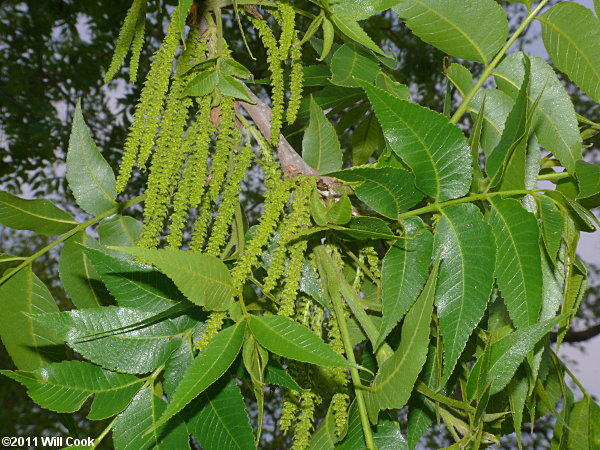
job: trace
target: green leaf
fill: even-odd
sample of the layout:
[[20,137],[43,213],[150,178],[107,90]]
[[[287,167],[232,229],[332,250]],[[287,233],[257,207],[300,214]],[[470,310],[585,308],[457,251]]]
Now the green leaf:
[[110,303],[110,297],[102,284],[96,271],[84,250],[84,246],[88,246],[94,248],[98,248],[98,243],[83,230],[66,240],[60,254],[58,267],[60,279],[75,306],[80,309],[85,308],[94,308]]
[[219,59],[220,68],[221,72],[225,75],[234,77],[238,77],[244,79],[249,79],[253,76],[251,72],[242,64],[230,57],[223,57]]
[[388,9],[394,6],[398,3],[398,0],[371,0],[367,1],[361,0],[332,0],[330,2],[331,8],[334,13],[339,13],[351,16],[356,20],[363,20]]
[[402,325],[400,344],[398,348],[391,357],[383,362],[372,384],[372,390],[365,391],[365,401],[371,422],[377,423],[377,414],[380,409],[400,409],[407,403],[413,390],[414,384],[426,360],[429,340],[430,327],[439,265],[436,263],[428,280],[422,292],[407,314]]
[[416,299],[425,283],[432,255],[433,241],[432,235],[422,224],[419,218],[409,218],[404,224],[406,240],[399,241],[391,247],[385,256],[382,267],[382,310],[383,320],[375,348],[379,346],[412,305]]
[[342,225],[348,223],[352,216],[352,205],[347,195],[344,195],[328,209],[326,215],[328,222],[333,223],[338,225]]
[[539,242],[539,231],[537,221],[534,215],[526,211],[517,200],[511,199],[502,200],[495,197],[491,199],[492,208],[489,220],[496,242],[497,252],[495,274],[499,288],[511,318],[516,328],[521,329],[538,322],[542,299],[542,285],[541,262]]
[[191,80],[183,91],[182,96],[197,96],[202,97],[212,93],[219,83],[219,76],[212,66],[211,68],[204,70]]
[[67,345],[87,359],[108,369],[133,374],[150,372],[165,362],[172,352],[180,345],[179,330],[173,321],[166,319],[157,323],[136,327],[130,330],[111,332],[116,329],[137,323],[153,316],[153,313],[136,309],[110,306],[99,308],[44,314],[32,314],[30,318],[66,341]]
[[561,313],[567,316],[560,322],[557,339],[557,345],[560,345],[567,332],[573,318],[579,307],[587,286],[587,268],[576,255],[573,259],[572,264],[567,263],[567,268],[565,280],[563,301],[561,309]]
[[[570,173],[574,174],[576,161],[582,158],[581,146],[582,140],[578,127],[578,122],[572,101],[554,71],[541,57],[531,56],[531,69],[528,96],[531,105],[540,97],[534,114],[532,126],[542,146],[554,154],[567,169]],[[525,74],[523,62],[525,54],[518,52],[507,56],[494,72],[496,82],[501,90],[516,99]]]
[[194,0],[179,0],[178,16],[177,20],[179,21],[179,26],[181,38],[185,46],[185,30],[186,20],[191,7]]
[[559,191],[546,191],[545,195],[553,200],[561,210],[563,210],[573,221],[578,230],[586,232],[594,232],[596,228],[590,219],[591,217],[594,221],[598,222],[594,215],[588,210],[569,198]]
[[0,286],[0,297],[3,301],[2,312],[0,316],[0,336],[5,347],[16,367],[22,370],[33,370],[43,366],[52,360],[57,346],[61,345],[62,341],[30,319],[24,313],[53,312],[59,312],[58,308],[48,289],[31,270],[31,266],[26,266]]
[[330,65],[332,75],[330,80],[332,84],[347,87],[358,87],[361,85],[355,80],[363,80],[370,83],[374,81],[380,69],[377,60],[367,51],[354,44],[344,44],[336,50],[332,58]]
[[499,4],[492,0],[483,0],[464,2],[464,0],[403,0],[393,8],[400,18],[404,20],[413,33],[426,42],[453,56],[477,62],[486,63],[495,55],[505,42],[508,34],[508,22],[505,12]]
[[66,178],[78,205],[87,212],[93,215],[98,215],[116,206],[116,183],[114,174],[110,166],[103,157],[93,141],[83,117],[80,102],[78,102],[74,115],[66,161],[67,165]]
[[[400,430],[398,420],[385,413],[372,430],[373,438],[376,448],[380,450],[408,450],[408,446],[405,439]],[[367,448],[365,441],[359,413],[355,403],[353,403],[350,408],[348,422],[348,429],[346,437],[339,445],[335,447],[338,450],[354,450]]]
[[224,329],[214,336],[194,360],[186,371],[170,401],[169,405],[160,418],[155,426],[160,426],[176,414],[201,393],[219,379],[231,365],[239,353],[244,340],[245,328],[245,322],[240,322],[232,326]]
[[527,141],[528,123],[528,92],[530,68],[529,59],[525,57],[524,62],[524,71],[525,75],[517,97],[513,106],[507,118],[502,135],[497,145],[487,158],[485,167],[489,178],[491,187],[496,186],[501,180],[505,172],[505,167],[515,151],[516,147],[524,140]]
[[157,420],[167,408],[167,404],[163,399],[152,393],[152,388],[148,387],[140,391],[135,397],[127,409],[117,417],[113,427],[113,442],[116,450],[125,450],[134,449],[138,450],[163,449],[179,449],[183,450],[190,449],[188,431],[186,425],[178,416],[165,425],[157,428]]
[[281,365],[281,364],[274,360],[269,360],[266,370],[265,375],[265,384],[268,384],[282,386],[295,391],[299,392],[303,392],[305,391],[289,374]]
[[330,108],[342,108],[353,105],[359,100],[365,97],[362,90],[331,85],[312,93],[310,97],[304,97],[302,101],[297,117],[305,119],[309,117],[311,108],[311,104],[313,99],[322,110],[326,110]]
[[249,321],[250,330],[258,342],[269,351],[286,358],[327,367],[361,367],[347,361],[307,328],[289,318],[280,316],[250,316]]
[[352,217],[349,224],[343,234],[354,239],[366,239],[370,238],[393,239],[391,240],[399,239],[399,236],[394,235],[386,222],[376,217],[361,216],[359,217]]
[[447,77],[458,90],[463,98],[465,98],[471,90],[473,86],[473,78],[471,72],[464,66],[460,64],[456,63],[452,63],[448,68],[446,74]]
[[582,199],[594,196],[600,193],[600,164],[591,164],[584,161],[577,161],[576,167],[576,171],[579,187],[578,199]]
[[84,250],[92,262],[100,277],[111,294],[120,306],[129,307],[155,312],[163,311],[174,305],[173,300],[180,300],[182,296],[169,278],[153,267],[115,257],[100,249],[86,248]]
[[[490,352],[490,356],[488,376],[488,382],[491,382],[491,387],[490,394],[495,394],[501,391],[511,380],[517,369],[528,353],[532,351],[536,343],[545,335],[564,317],[560,316],[555,318],[540,322],[523,329],[514,331],[491,345]],[[481,369],[481,360],[478,360],[472,370],[471,376],[475,376]]]
[[564,219],[554,202],[549,198],[545,196],[536,196],[539,214],[543,241],[547,252],[552,262],[556,263],[557,254],[560,247],[562,232],[564,225]]
[[309,446],[309,450],[335,450],[335,445],[339,440],[336,434],[336,425],[334,413],[332,410],[333,406],[333,401],[330,405],[324,418],[320,425],[311,436]]
[[520,366],[515,376],[511,381],[509,387],[509,398],[511,410],[513,411],[512,418],[519,448],[521,448],[521,429],[523,422],[523,412],[528,395],[529,387],[529,382],[523,366]]
[[323,43],[322,48],[319,54],[320,54],[318,61],[323,61],[328,55],[331,49],[333,44],[334,34],[334,27],[331,21],[325,16],[322,23],[323,37]]
[[377,77],[375,81],[375,85],[379,88],[384,90],[394,96],[407,101],[411,101],[410,93],[409,89],[406,85],[393,80],[386,73],[380,72]]
[[190,417],[186,419],[189,432],[198,438],[203,449],[210,450],[232,449],[249,450],[256,448],[253,432],[249,422],[243,397],[234,379],[228,380],[226,379],[214,385],[202,394],[192,403]]
[[43,235],[57,235],[65,233],[78,225],[72,216],[56,206],[51,201],[44,199],[39,199],[29,200],[20,198],[4,191],[0,191],[0,224],[13,229],[22,230],[30,230]]
[[304,260],[302,266],[300,284],[299,288],[303,292],[307,294],[319,303],[324,308],[328,309],[329,307],[328,303],[324,295],[322,287],[315,270],[308,261]]
[[600,406],[592,399],[588,396],[584,396],[582,400],[574,403],[569,414],[569,426],[572,430],[568,432],[567,443],[568,450],[584,450],[596,448],[600,447]]
[[597,44],[600,40],[600,23],[591,10],[582,5],[572,2],[561,2],[548,10],[538,18],[542,24],[542,36],[546,50],[557,68],[563,72],[588,95],[598,103],[600,100],[600,48]]
[[355,166],[366,164],[374,153],[377,147],[383,148],[384,146],[382,130],[374,114],[368,114],[358,125],[352,134],[352,159]]
[[479,209],[473,204],[461,204],[443,209],[441,218],[434,232],[434,258],[440,255],[442,259],[436,293],[436,303],[444,347],[444,366],[441,386],[449,379],[471,333],[482,318],[488,302],[493,284],[493,277],[495,261],[495,243],[489,225],[485,223]]
[[[436,415],[435,408],[430,400],[417,392],[413,392],[408,404],[407,433],[408,446],[411,450],[415,448],[419,440],[429,428],[435,419]],[[430,389],[435,390],[435,380],[437,372],[437,350],[434,346],[430,346],[425,364],[419,377]]]
[[[499,143],[503,133],[507,117],[514,105],[514,100],[507,94],[497,89],[485,89],[478,92],[470,104],[469,109],[476,121],[482,108],[484,109],[481,142],[481,146],[486,156],[489,156]],[[485,106],[483,106],[483,100],[485,97]]]
[[398,215],[418,203],[422,198],[422,194],[415,188],[413,175],[405,170],[390,167],[382,168],[353,168],[326,174],[344,181],[361,184],[354,189],[357,197],[374,210],[391,219],[397,219]]
[[329,80],[331,73],[329,67],[325,64],[319,64],[315,65],[303,66],[303,82],[304,86],[325,86],[329,84]]
[[92,420],[98,420],[110,417],[124,410],[142,385],[142,381],[133,375],[111,372],[84,361],[64,361],[57,363],[51,364],[32,372],[16,371],[0,371],[4,375],[26,386],[28,390],[28,394],[37,404],[43,408],[62,413],[72,413],[80,409],[84,402],[90,395],[94,394],[91,410],[87,417]]
[[241,83],[230,76],[219,73],[218,86],[220,92],[223,95],[239,99],[248,103],[253,104],[255,103],[248,95],[245,88]]
[[466,139],[460,129],[449,123],[447,118],[433,111],[415,104],[401,100],[378,88],[362,83],[382,127],[385,136],[391,148],[413,170],[416,180],[416,186],[425,193],[439,201],[443,201],[463,196],[468,192],[471,183],[470,152]]
[[342,164],[342,153],[337,134],[334,127],[328,120],[316,101],[311,96],[310,105],[310,121],[303,138],[302,143],[302,156],[309,165],[321,173],[337,170],[341,168]]
[[170,356],[165,365],[163,376],[163,388],[168,398],[171,399],[179,383],[192,362],[194,353],[189,339],[183,339],[180,347],[174,352]]
[[145,249],[141,248],[114,247],[114,249],[128,253],[140,258],[154,265],[172,280],[182,293],[193,303],[212,311],[226,311],[231,306],[235,292],[227,266],[220,260],[214,256],[189,251]]
[[[381,55],[385,56],[385,54],[361,27],[352,15],[338,12],[330,16],[331,19],[337,28],[345,35],[352,40]],[[324,22],[324,26],[329,21],[325,20]]]
[[[129,216],[124,216],[120,214],[116,214],[100,221],[98,228],[98,232],[100,243],[104,246],[115,246],[132,247],[136,245],[143,228],[143,224],[139,221]],[[129,258],[129,256],[119,252],[118,255],[125,258]]]

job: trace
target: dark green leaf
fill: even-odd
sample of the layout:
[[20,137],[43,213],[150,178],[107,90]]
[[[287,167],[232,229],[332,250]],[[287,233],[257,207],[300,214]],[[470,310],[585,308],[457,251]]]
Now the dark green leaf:
[[372,423],[376,423],[377,415],[380,409],[400,409],[407,403],[413,390],[414,384],[426,360],[429,340],[430,327],[439,265],[436,263],[429,278],[422,292],[405,317],[402,327],[400,345],[391,357],[383,362],[372,384],[372,390],[365,391],[365,401],[368,413]]
[[58,308],[48,289],[31,270],[31,266],[26,266],[0,286],[0,295],[3,305],[0,317],[0,336],[5,347],[16,367],[22,370],[33,370],[43,366],[52,360],[52,354],[62,341],[30,319],[25,313],[59,312]]
[[568,450],[583,450],[600,448],[600,406],[593,400],[589,396],[585,396],[582,400],[574,403],[569,414],[569,426],[572,430],[568,432],[567,445]]
[[140,391],[135,397],[127,409],[117,417],[113,427],[113,441],[116,450],[126,450],[133,449],[137,450],[164,449],[179,449],[183,450],[190,449],[188,431],[186,425],[179,417],[173,419],[163,426],[157,428],[157,420],[168,406],[163,399],[152,393],[152,388],[147,388]]
[[212,67],[201,72],[193,79],[189,82],[183,93],[184,96],[197,96],[201,97],[212,93],[219,83],[219,75]]
[[422,226],[422,222],[418,219],[411,218],[404,222],[406,240],[401,240],[391,247],[383,260],[382,273],[382,308],[383,320],[380,333],[375,347],[379,346],[412,305],[419,294],[426,280],[432,253],[433,239],[431,233]]
[[116,183],[113,171],[100,152],[93,141],[83,118],[80,102],[78,102],[74,115],[72,128],[67,155],[67,168],[66,177],[78,205],[87,212],[93,215],[98,215],[116,206]]
[[582,5],[572,2],[561,2],[548,10],[538,18],[542,24],[542,37],[547,51],[557,68],[568,75],[583,91],[596,101],[600,101],[600,48],[597,44],[600,40],[600,23],[591,10]]
[[352,40],[381,55],[385,55],[385,54],[362,28],[351,14],[339,12],[338,13],[331,15],[331,19],[335,25],[341,32]]
[[155,426],[160,426],[172,417],[223,375],[238,355],[244,341],[245,327],[245,322],[240,322],[221,331],[212,338],[207,345],[194,360],[186,371],[170,401],[169,405],[160,418]]
[[352,151],[353,163],[355,166],[359,165],[366,164],[374,153],[378,146],[384,147],[382,130],[374,114],[368,114],[356,128],[352,134]]
[[406,23],[413,33],[426,42],[455,57],[483,63],[487,63],[503,45],[507,37],[508,31],[508,22],[505,12],[499,4],[492,0],[481,0],[465,4],[463,0],[403,0],[393,8]]
[[478,208],[472,204],[462,204],[443,209],[441,218],[436,228],[434,236],[434,258],[441,255],[442,261],[440,267],[436,295],[436,303],[444,346],[444,365],[442,385],[449,379],[471,333],[481,319],[486,308],[493,284],[493,276],[495,261],[495,250],[494,239],[488,224],[484,223],[483,218]]
[[376,59],[368,52],[353,44],[344,44],[336,50],[331,61],[330,65],[332,76],[330,80],[332,84],[347,87],[359,87],[360,85],[356,80],[364,80],[368,82],[373,82],[379,71],[379,65]]
[[355,189],[356,196],[374,210],[391,219],[397,219],[398,215],[416,204],[422,199],[422,195],[416,188],[414,184],[414,177],[408,171],[398,168],[385,167],[381,168],[353,168],[327,174],[328,175],[351,183],[360,183]]
[[302,325],[286,317],[278,316],[250,316],[249,325],[253,335],[261,345],[273,353],[290,359],[328,367],[361,367],[349,362],[337,353],[310,330]]
[[266,370],[265,379],[265,383],[268,384],[282,386],[295,391],[300,392],[305,391],[289,374],[281,365],[281,364],[274,360],[270,360],[267,366]]
[[[124,216],[120,214],[116,214],[100,221],[98,228],[98,232],[100,243],[104,246],[117,246],[132,247],[136,245],[143,228],[143,224],[139,221],[129,216]],[[115,252],[121,257],[129,258],[131,256]]]
[[562,232],[564,225],[564,218],[552,200],[545,196],[536,196],[537,201],[541,226],[543,241],[549,256],[553,263],[556,263],[556,258],[561,242]]
[[153,316],[153,313],[136,309],[109,306],[100,308],[45,314],[31,314],[33,320],[54,333],[85,358],[108,369],[129,373],[147,373],[164,363],[173,351],[180,346],[179,330],[173,321],[168,319],[124,331],[116,331],[110,334],[114,330],[134,324]]
[[4,191],[0,191],[0,224],[13,229],[22,230],[30,230],[40,234],[49,235],[57,235],[65,233],[79,224],[68,214],[48,200],[44,199],[29,200],[20,198]]
[[579,187],[579,193],[578,198],[581,199],[597,195],[600,191],[600,165],[596,164],[591,164],[584,161],[577,161],[576,171]]
[[27,387],[29,396],[39,405],[43,408],[63,413],[71,413],[79,410],[86,399],[91,395],[95,395],[88,418],[94,420],[108,418],[124,410],[142,385],[142,381],[132,375],[112,372],[83,361],[64,361],[46,366],[33,372],[15,371],[1,371],[1,373],[21,383]]
[[471,72],[464,66],[460,64],[456,63],[452,63],[448,68],[446,74],[447,77],[458,90],[463,98],[465,98],[471,90],[473,86],[473,78]]
[[491,198],[492,209],[489,220],[496,241],[497,251],[495,274],[499,288],[511,318],[516,328],[524,328],[538,322],[542,299],[542,281],[538,223],[534,215],[526,211],[517,200],[511,199],[504,200]]
[[[414,449],[421,437],[429,428],[435,419],[435,408],[430,400],[417,392],[413,392],[408,404],[407,433],[408,445],[410,449]],[[419,377],[427,386],[433,390],[435,389],[435,382],[437,363],[436,365],[437,352],[435,346],[430,346],[425,364]]]
[[328,209],[326,215],[328,222],[339,225],[343,225],[349,222],[352,216],[352,205],[347,195],[344,195]]
[[180,381],[191,364],[193,360],[193,350],[189,339],[183,339],[180,347],[174,352],[170,356],[165,365],[163,376],[163,388],[168,398],[171,399]]
[[417,187],[430,196],[440,201],[444,201],[465,195],[469,191],[471,180],[470,159],[470,151],[463,133],[456,127],[450,124],[444,116],[415,104],[401,100],[378,88],[362,83],[363,87],[366,91],[381,125],[385,136],[391,148],[414,171]]
[[140,258],[154,265],[172,280],[182,293],[192,302],[203,307],[208,310],[221,311],[227,310],[233,302],[234,289],[228,268],[222,261],[213,256],[190,251],[145,249],[141,248],[114,247],[114,249],[128,253]]
[[203,449],[210,450],[235,449],[243,450],[256,448],[253,432],[246,412],[244,400],[235,380],[231,379],[214,385],[200,395],[192,404],[191,417],[186,419],[189,431],[198,438]]
[[[469,109],[475,121],[483,107],[483,111],[484,109],[481,139],[480,143],[485,155],[489,156],[493,150],[497,147],[503,133],[507,117],[514,105],[514,100],[507,94],[497,89],[485,89],[478,92],[470,104]],[[485,106],[482,104],[485,97]]]
[[[385,413],[374,428],[372,426],[373,439],[378,450],[408,450],[408,446],[404,437],[400,431],[398,421],[386,414]],[[364,449],[366,446],[360,418],[356,404],[354,403],[350,406],[348,429],[346,437],[339,445],[335,447],[338,450],[347,450]]]
[[313,168],[322,173],[340,169],[342,165],[342,154],[337,134],[334,127],[329,121],[315,100],[311,96],[310,105],[310,121],[308,127],[305,132],[302,143],[302,155],[305,161]]
[[84,250],[85,246],[93,248],[99,248],[98,243],[83,230],[66,240],[60,254],[59,267],[58,265],[60,280],[75,306],[80,309],[85,308],[92,308],[104,305],[110,303],[110,296],[101,282],[96,271]]

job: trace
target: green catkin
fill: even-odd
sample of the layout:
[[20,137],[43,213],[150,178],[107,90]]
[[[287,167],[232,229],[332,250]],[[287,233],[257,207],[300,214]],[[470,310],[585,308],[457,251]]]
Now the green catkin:
[[281,128],[284,110],[285,90],[284,83],[284,73],[277,41],[272,31],[265,20],[257,19],[252,16],[249,16],[253,25],[258,32],[267,51],[267,60],[271,74],[272,96],[271,94],[272,103],[271,126],[271,144],[277,146],[279,142]]
[[290,95],[286,112],[286,120],[289,125],[295,122],[300,106],[302,98],[304,75],[302,64],[302,53],[300,41],[298,37],[298,33],[297,30],[294,34],[294,40],[290,50],[291,63],[290,80]]
[[136,23],[134,35],[132,41],[131,47],[130,70],[130,81],[134,84],[137,80],[137,74],[144,41],[146,18],[146,2],[144,1],[143,7]]
[[194,230],[191,242],[190,243],[190,250],[195,251],[202,251],[205,245],[205,241],[209,226],[213,213],[212,204],[206,194],[202,199],[199,209],[199,212],[194,225]]
[[273,253],[267,276],[264,281],[262,290],[264,294],[271,292],[276,286],[278,281],[282,277],[285,270],[285,262],[288,251],[288,245],[289,241],[296,237],[299,231],[310,224],[310,208],[309,204],[310,198],[314,184],[314,180],[309,177],[298,177],[298,186],[294,193],[292,206],[292,210],[282,225],[280,234],[279,245]]
[[332,397],[331,404],[334,416],[335,422],[335,432],[338,437],[340,437],[345,429],[348,422],[348,417],[349,395],[345,393],[336,392]]
[[172,68],[172,62],[177,51],[180,36],[178,16],[179,12],[178,6],[173,13],[163,44],[155,54],[141,94],[124,148],[124,152],[117,181],[117,192],[122,192],[131,175],[134,163],[139,149],[138,165],[144,167],[150,155],[154,142],[155,133],[159,125],[161,111],[163,106]]
[[135,0],[129,9],[126,16],[122,27],[119,33],[118,41],[110,64],[104,79],[105,83],[109,82],[114,76],[120,67],[125,58],[137,30],[137,25],[140,20],[140,17],[144,17],[145,21],[145,12],[146,0]]
[[235,212],[236,206],[239,205],[239,196],[241,189],[241,184],[252,161],[254,154],[251,146],[244,146],[235,158],[233,170],[230,174],[223,190],[222,200],[213,227],[206,251],[206,253],[216,256],[219,255],[221,248],[224,244],[231,224],[231,220]]
[[212,312],[206,322],[206,325],[201,337],[196,346],[197,349],[201,351],[205,349],[206,347],[214,337],[221,329],[224,321],[227,315],[227,312],[214,311],[216,312]]
[[207,168],[211,137],[215,130],[214,126],[210,118],[211,106],[211,97],[207,96],[199,101],[199,109],[195,120],[188,129],[183,139],[183,145],[189,154],[186,166],[173,201],[173,212],[170,217],[171,222],[167,239],[170,248],[177,248],[181,246],[186,217],[190,207],[198,207],[205,189],[204,184],[207,173]]
[[324,311],[320,305],[314,304],[313,307],[313,312],[310,318],[310,328],[315,334],[321,338],[323,329]]
[[279,424],[280,429],[285,435],[292,428],[296,421],[296,415],[299,410],[298,404],[299,400],[299,396],[298,392],[289,390],[285,392],[285,397],[283,402]]
[[287,266],[285,284],[281,294],[280,304],[278,312],[278,315],[289,317],[293,315],[295,308],[295,303],[300,285],[301,273],[304,256],[307,246],[307,240],[302,240],[295,243],[290,247],[289,254],[289,258]]
[[320,403],[319,397],[315,394],[309,391],[307,391],[300,394],[300,406],[299,404],[300,413],[295,428],[293,450],[304,450],[308,448],[313,426],[315,409],[316,404]]
[[287,60],[294,37],[295,33],[295,12],[293,6],[289,3],[281,1],[278,4],[279,20],[281,24],[281,32],[279,42],[279,54],[281,61]]
[[234,289],[239,290],[242,288],[262,252],[263,247],[267,244],[276,227],[280,216],[289,198],[289,193],[290,185],[289,180],[282,180],[271,189],[267,189],[265,196],[265,202],[264,211],[253,237],[247,244],[243,254],[237,262],[232,271],[232,282]]
[[[214,203],[218,202],[217,201],[226,176],[230,154],[235,138],[238,143],[241,139],[241,135],[239,131],[235,126],[234,115],[235,114],[233,100],[231,97],[225,97],[221,103],[220,108],[221,115],[219,123],[219,132],[212,161],[211,174],[211,178],[208,193],[209,198]],[[234,130],[237,130],[237,134]]]
[[366,257],[369,269],[376,279],[381,279],[381,274],[380,261],[379,256],[376,251],[372,246],[362,248],[362,252]]
[[[191,75],[181,75],[177,72],[172,83],[156,143],[156,147],[148,179],[144,212],[144,228],[139,241],[140,247],[153,248],[158,245],[160,233],[167,215],[174,189],[178,182],[185,160],[187,148],[182,144],[184,131],[188,118],[188,111],[192,104],[192,99],[188,97],[180,98]],[[195,39],[196,33],[191,33],[186,51],[181,57],[177,67],[180,71],[196,51],[205,51],[205,47]]]

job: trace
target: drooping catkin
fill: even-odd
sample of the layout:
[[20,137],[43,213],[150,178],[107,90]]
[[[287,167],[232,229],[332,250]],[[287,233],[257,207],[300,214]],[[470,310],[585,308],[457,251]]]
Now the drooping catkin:
[[235,125],[235,115],[233,99],[230,97],[224,97],[220,106],[219,132],[211,165],[211,178],[208,191],[208,196],[213,203],[217,202],[227,171],[229,159],[234,141],[234,139],[241,140],[241,133],[234,131]]
[[279,1],[277,7],[281,28],[281,32],[279,40],[279,55],[281,60],[283,61],[287,60],[294,37],[295,31],[295,13],[294,8],[289,2]]
[[278,315],[289,317],[293,315],[295,308],[295,303],[300,285],[302,266],[304,259],[304,253],[307,247],[307,240],[301,240],[291,245],[289,252],[289,258],[287,266],[285,284],[281,294],[279,310],[278,311]]
[[271,144],[277,146],[279,142],[280,134],[283,118],[285,94],[284,75],[278,42],[266,21],[249,16],[253,25],[258,32],[267,52],[267,60],[271,74],[271,79],[272,93],[271,97],[272,103],[271,126]]
[[206,347],[214,337],[221,329],[224,321],[227,316],[226,312],[217,311],[213,311],[209,316],[209,318],[207,319],[205,328],[196,346],[197,349],[201,351],[205,349]]
[[[124,60],[130,47],[132,42],[135,38],[140,20],[145,21],[146,0],[134,0],[126,15],[124,22],[121,28],[116,46],[108,69],[104,79],[105,83],[109,82],[114,76],[120,67]],[[136,50],[134,49],[134,55]]]
[[130,177],[137,155],[139,167],[144,167],[151,153],[155,136],[160,120],[160,113],[163,106],[172,69],[172,65],[179,43],[179,23],[177,19],[179,12],[178,6],[173,13],[164,41],[160,48],[155,54],[148,74],[144,84],[127,139],[124,146],[124,152],[117,181],[117,192],[121,192],[124,188]]
[[307,391],[300,394],[299,408],[300,413],[295,426],[293,450],[305,450],[309,446],[312,428],[313,428],[315,408],[316,404],[320,403],[320,398],[314,393],[310,391]]
[[174,75],[165,110],[163,114],[156,142],[156,146],[148,180],[144,212],[144,229],[139,241],[140,246],[151,248],[158,246],[160,233],[163,228],[172,196],[179,181],[185,160],[187,148],[182,143],[184,130],[188,119],[188,113],[193,101],[188,97],[180,98],[191,75],[181,75],[181,67],[184,67],[195,52],[205,52],[205,47],[196,39],[197,33],[190,33],[187,49],[180,58],[178,65],[178,70]]
[[302,64],[302,51],[300,42],[297,31],[294,32],[294,40],[290,50],[291,66],[289,91],[290,89],[290,95],[286,112],[286,120],[289,125],[295,122],[301,104],[304,79],[304,74]]
[[231,220],[235,212],[235,208],[239,205],[239,196],[241,189],[241,183],[246,176],[246,172],[250,165],[254,154],[251,146],[244,146],[235,158],[234,165],[226,184],[222,194],[222,200],[219,206],[218,213],[214,223],[206,251],[206,253],[217,256],[219,255],[221,248],[224,244],[231,224]]
[[134,84],[137,80],[137,76],[140,58],[142,51],[144,40],[146,17],[146,3],[144,0],[143,11],[139,16],[136,24],[131,46],[130,71],[130,81]]
[[173,211],[170,217],[171,222],[167,239],[170,248],[179,248],[182,243],[185,221],[190,207],[199,207],[204,192],[211,138],[215,130],[214,126],[210,118],[211,106],[211,99],[208,95],[200,100],[198,112],[194,121],[187,130],[183,140],[183,146],[188,154],[187,162],[183,174],[173,201]]

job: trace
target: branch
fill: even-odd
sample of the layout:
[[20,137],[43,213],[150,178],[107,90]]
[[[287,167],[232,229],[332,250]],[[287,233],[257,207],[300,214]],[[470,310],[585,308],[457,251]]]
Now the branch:
[[[574,343],[586,341],[600,334],[600,323],[583,330],[577,331],[571,329],[567,332],[563,341],[564,342]],[[552,333],[550,338],[552,342],[556,342],[557,337],[557,333]]]

